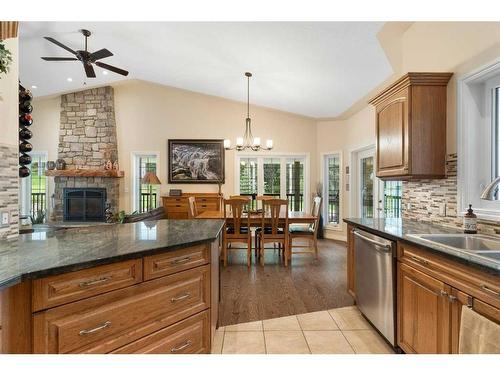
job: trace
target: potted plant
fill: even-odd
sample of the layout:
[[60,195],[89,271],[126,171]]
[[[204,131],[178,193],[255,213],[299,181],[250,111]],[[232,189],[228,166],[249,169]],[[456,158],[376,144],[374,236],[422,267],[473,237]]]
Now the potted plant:
[[10,64],[12,63],[12,57],[11,53],[5,46],[2,39],[1,41],[0,39],[0,73],[4,73],[4,74],[8,73]]
[[[322,210],[320,210],[319,217],[318,227],[317,236],[318,239],[323,239],[324,237],[324,226],[322,214]],[[320,197],[321,198],[323,194],[323,186],[321,182],[316,183],[316,196]],[[325,202],[321,203],[325,205]]]

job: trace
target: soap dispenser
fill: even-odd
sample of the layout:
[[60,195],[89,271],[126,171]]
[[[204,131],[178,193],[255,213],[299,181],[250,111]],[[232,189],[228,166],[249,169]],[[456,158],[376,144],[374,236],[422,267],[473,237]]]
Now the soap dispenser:
[[469,204],[469,208],[464,216],[463,223],[464,229],[464,233],[469,234],[477,234],[477,217],[473,212],[472,206],[473,205]]

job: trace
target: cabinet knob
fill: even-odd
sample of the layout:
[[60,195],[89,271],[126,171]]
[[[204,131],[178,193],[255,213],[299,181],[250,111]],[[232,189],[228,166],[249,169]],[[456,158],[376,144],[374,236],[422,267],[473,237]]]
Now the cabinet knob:
[[440,295],[444,297],[448,296],[448,293],[446,291],[442,290],[440,291]]

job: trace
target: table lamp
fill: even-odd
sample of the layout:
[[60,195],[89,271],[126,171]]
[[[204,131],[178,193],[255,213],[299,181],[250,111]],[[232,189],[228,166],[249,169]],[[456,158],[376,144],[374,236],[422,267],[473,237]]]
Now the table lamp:
[[155,173],[156,172],[147,172],[143,177],[140,183],[149,185],[149,210],[153,209],[152,208],[152,195],[153,197],[152,186],[155,185],[161,185],[161,182]]

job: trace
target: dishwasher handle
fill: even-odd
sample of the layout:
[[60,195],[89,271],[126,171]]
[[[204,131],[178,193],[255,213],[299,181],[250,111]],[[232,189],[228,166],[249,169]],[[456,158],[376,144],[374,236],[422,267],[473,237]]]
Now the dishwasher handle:
[[370,238],[363,235],[359,232],[355,230],[354,229],[353,234],[356,236],[376,246],[376,249],[385,253],[388,253],[392,251],[392,245],[390,244],[385,243],[381,243],[375,240]]

